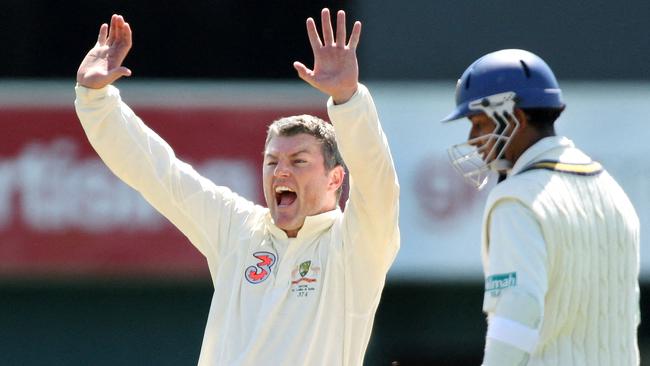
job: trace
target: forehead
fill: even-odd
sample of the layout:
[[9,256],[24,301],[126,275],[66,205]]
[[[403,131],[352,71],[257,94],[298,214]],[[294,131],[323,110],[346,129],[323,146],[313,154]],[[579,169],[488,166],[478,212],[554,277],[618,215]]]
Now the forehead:
[[295,135],[289,136],[276,135],[271,138],[268,143],[265,150],[265,154],[270,155],[276,155],[274,156],[285,154],[290,155],[300,153],[304,153],[321,154],[321,142],[314,136],[304,133],[300,133]]

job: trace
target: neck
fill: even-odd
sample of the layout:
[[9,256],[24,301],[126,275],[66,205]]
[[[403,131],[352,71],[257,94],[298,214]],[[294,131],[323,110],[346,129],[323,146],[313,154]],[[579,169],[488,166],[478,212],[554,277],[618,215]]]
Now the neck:
[[523,133],[517,137],[510,147],[510,154],[508,154],[507,159],[514,165],[521,155],[529,148],[535,144],[542,139],[551,136],[555,136],[555,131],[539,131],[532,129],[528,129],[527,132],[522,131]]

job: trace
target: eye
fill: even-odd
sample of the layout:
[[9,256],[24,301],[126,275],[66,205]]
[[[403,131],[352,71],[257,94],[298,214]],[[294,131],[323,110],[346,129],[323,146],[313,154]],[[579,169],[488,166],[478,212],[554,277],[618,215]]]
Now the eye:
[[277,162],[275,161],[269,161],[265,164],[268,166],[273,166],[277,165]]

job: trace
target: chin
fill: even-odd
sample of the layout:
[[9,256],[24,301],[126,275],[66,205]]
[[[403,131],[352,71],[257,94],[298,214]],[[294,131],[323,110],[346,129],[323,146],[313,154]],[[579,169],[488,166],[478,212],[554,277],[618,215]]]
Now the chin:
[[297,218],[292,217],[288,217],[285,215],[279,215],[275,214],[277,215],[273,215],[273,219],[276,226],[281,229],[285,231],[295,231],[299,230],[302,226],[304,222],[304,217],[301,221]]

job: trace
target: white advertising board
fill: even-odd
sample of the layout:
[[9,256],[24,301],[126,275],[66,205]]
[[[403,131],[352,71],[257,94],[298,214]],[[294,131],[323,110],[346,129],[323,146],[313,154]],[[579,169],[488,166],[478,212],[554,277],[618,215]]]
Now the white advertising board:
[[[444,124],[437,122],[448,114],[454,106],[454,82],[419,84],[370,84],[393,154],[401,185],[400,225],[403,243],[389,278],[415,280],[476,280],[482,277],[480,258],[480,226],[484,203],[491,186],[478,193],[460,178],[448,163],[446,149],[451,145],[466,140],[469,130],[469,123],[466,119]],[[650,225],[650,112],[650,85],[625,83],[567,83],[561,83],[567,108],[556,124],[557,133],[569,137],[584,151],[603,164],[625,189],[636,208],[641,221],[641,263],[642,279],[650,281],[650,250],[646,250],[648,240],[646,234]]]

